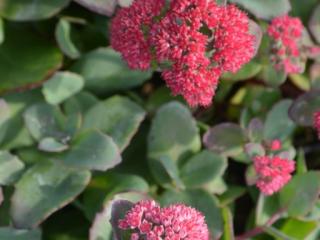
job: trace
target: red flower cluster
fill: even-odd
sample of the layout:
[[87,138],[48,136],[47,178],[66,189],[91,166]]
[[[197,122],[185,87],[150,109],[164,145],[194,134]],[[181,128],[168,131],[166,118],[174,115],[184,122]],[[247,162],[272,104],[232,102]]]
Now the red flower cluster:
[[156,62],[162,71],[162,75],[168,86],[175,95],[181,94],[191,106],[201,105],[206,107],[210,104],[215,93],[219,78],[223,72],[236,72],[253,57],[255,51],[254,46],[254,36],[249,33],[249,18],[234,5],[220,6],[212,0],[189,0],[171,1],[166,7],[163,0],[135,0],[131,6],[120,10],[112,22],[111,33],[111,44],[114,49],[120,52],[131,68],[146,70],[152,61]]
[[295,169],[295,162],[291,160],[285,159],[275,156],[276,157],[262,156],[256,156],[254,159],[254,167],[258,177],[256,184],[262,193],[266,195],[271,195],[276,192],[277,192],[285,185],[289,182],[291,178],[291,174]]
[[282,148],[282,144],[281,140],[277,139],[276,139],[272,141],[270,145],[270,149],[273,151],[277,151],[281,149]]
[[314,113],[314,127],[317,131],[318,133],[318,137],[320,140],[320,111],[318,111]]
[[273,40],[272,46],[273,54],[271,59],[278,70],[282,70],[288,73],[298,73],[303,70],[299,63],[301,61],[300,56],[300,48],[303,30],[303,25],[300,19],[285,15],[283,16],[277,17],[272,20],[271,24],[268,28],[268,34]]
[[203,215],[194,209],[181,204],[177,204],[161,209],[157,203],[153,201],[140,201],[126,214],[125,218],[119,221],[119,228],[126,230],[132,230],[131,236],[131,240],[162,240],[209,240],[209,232],[206,224]]

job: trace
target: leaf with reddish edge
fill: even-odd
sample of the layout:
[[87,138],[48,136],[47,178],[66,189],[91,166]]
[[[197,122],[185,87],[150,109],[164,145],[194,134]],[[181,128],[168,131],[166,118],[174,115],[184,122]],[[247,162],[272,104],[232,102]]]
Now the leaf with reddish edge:
[[310,31],[318,43],[320,43],[320,3],[314,10],[308,24]]
[[30,29],[7,23],[5,31],[6,40],[0,45],[0,73],[1,77],[0,94],[13,91],[21,91],[34,88],[40,85],[54,73],[61,65],[63,56],[57,47],[51,44],[51,42],[37,35]]
[[124,218],[125,214],[135,205],[131,202],[126,200],[117,200],[112,203],[111,215],[111,219],[110,221],[113,228],[115,240],[122,240],[124,234],[122,230],[118,228],[118,224],[119,220]]
[[114,202],[123,201],[128,201],[134,203],[149,198],[146,194],[139,192],[133,191],[129,191],[131,192],[126,192],[114,195],[113,199],[107,202],[104,206],[102,211],[96,214],[96,216],[90,229],[89,238],[89,240],[114,240],[114,238],[112,238],[113,233],[112,232],[112,226],[110,221],[113,204]]
[[117,2],[117,0],[74,0],[74,1],[92,11],[102,15],[108,16],[112,16],[116,8]]
[[41,161],[29,169],[21,178],[15,186],[15,190],[12,196],[10,213],[13,224],[16,228],[33,228],[37,226],[54,212],[65,206],[72,201],[82,192],[89,182],[91,175],[89,171],[82,171],[70,169],[52,161]]
[[320,110],[320,90],[312,90],[312,91],[305,93],[295,100],[289,109],[289,115],[292,120],[296,123],[302,126],[313,126],[313,120],[314,114],[315,112]]
[[214,127],[207,131],[203,137],[203,142],[206,147],[210,150],[217,152],[226,156],[234,156],[240,154],[243,150],[243,146],[245,142],[245,138],[246,138],[244,130],[238,125],[233,123],[222,123]]
[[1,205],[4,200],[2,189],[0,186],[0,207]]

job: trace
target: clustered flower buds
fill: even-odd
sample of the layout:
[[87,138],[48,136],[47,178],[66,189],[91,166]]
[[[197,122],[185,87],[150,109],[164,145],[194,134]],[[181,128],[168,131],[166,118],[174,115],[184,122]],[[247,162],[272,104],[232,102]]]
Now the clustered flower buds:
[[319,140],[320,138],[320,111],[318,111],[314,113],[314,127],[317,131]]
[[141,201],[137,203],[126,213],[125,218],[119,221],[119,228],[125,230],[131,230],[131,240],[209,240],[209,232],[204,217],[201,213],[194,209],[181,204],[175,204],[161,209],[155,201],[147,200],[145,201]]
[[277,192],[290,181],[291,177],[291,173],[295,170],[295,162],[291,160],[281,158],[277,156],[270,157],[268,156],[256,156],[254,159],[254,167],[257,174],[257,180],[256,184],[262,193],[266,195],[271,195],[276,192]]
[[181,0],[168,3],[164,0],[135,0],[130,7],[120,9],[111,24],[111,44],[114,49],[119,51],[132,69],[147,70],[152,64],[162,69],[162,76],[174,95],[182,95],[191,106],[207,106],[211,104],[219,78],[223,72],[237,72],[245,63],[249,62],[255,53],[254,44],[254,36],[249,33],[249,18],[234,5],[219,6],[214,0]]
[[303,25],[300,19],[285,15],[278,17],[274,18],[268,28],[268,34],[272,40],[272,55],[271,60],[277,70],[281,70],[288,74],[293,73],[298,73],[304,70],[300,63],[302,55],[300,51],[303,31]]

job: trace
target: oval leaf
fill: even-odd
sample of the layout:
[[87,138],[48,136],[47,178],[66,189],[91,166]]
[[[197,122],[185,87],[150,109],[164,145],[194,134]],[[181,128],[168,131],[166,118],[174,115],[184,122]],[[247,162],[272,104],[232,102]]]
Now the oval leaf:
[[112,139],[108,136],[96,130],[90,130],[82,133],[77,136],[73,141],[69,150],[58,155],[55,157],[58,159],[64,164],[75,168],[88,169],[93,170],[106,171],[106,170],[114,167],[122,161],[121,157],[120,152],[117,146]]
[[83,88],[84,84],[84,79],[79,75],[74,73],[68,72],[56,72],[48,81],[44,83],[42,90],[42,92],[47,102],[51,104],[56,105],[61,103],[70,97],[78,92]]
[[221,177],[225,170],[227,166],[227,159],[215,153],[204,150],[186,161],[186,162],[182,167],[180,173],[182,179],[186,186],[191,187],[200,186],[210,181],[214,181],[216,178]]
[[0,239],[5,240],[41,240],[41,231],[40,229],[26,230],[21,230],[15,229],[11,227],[0,227]]
[[39,1],[29,0],[2,0],[0,6],[0,16],[11,20],[20,21],[24,21],[39,20],[49,18],[56,14],[65,7],[69,4],[70,0],[43,0]]
[[112,15],[115,10],[117,4],[117,0],[73,0],[76,2],[87,8],[92,11],[103,15],[110,16]]
[[94,128],[99,130],[111,136],[122,151],[129,143],[135,133],[137,132],[138,128],[145,117],[145,111],[138,105],[127,98],[119,96],[114,96],[102,102],[100,102],[87,111],[84,117],[84,121],[83,126],[84,129],[90,129]]
[[313,126],[313,120],[314,114],[315,112],[320,110],[320,90],[316,90],[308,92],[302,95],[294,101],[289,110],[289,114],[291,119],[296,123],[302,126]]
[[99,48],[83,56],[72,66],[72,70],[77,73],[78,73],[84,77],[86,82],[86,88],[95,92],[104,94],[115,91],[129,89],[140,85],[149,78],[151,77],[151,71],[134,71],[129,69],[126,65],[121,58],[120,54],[119,54],[110,48]]
[[24,163],[19,159],[15,156],[10,154],[9,152],[4,151],[0,151],[0,185],[9,185],[15,181],[21,172],[24,168]]
[[289,118],[288,114],[289,108],[292,102],[291,100],[282,100],[274,105],[271,110],[268,114],[265,123],[264,132],[263,130],[264,139],[272,141],[270,140],[278,139],[283,141],[284,140],[292,133],[295,127],[295,125],[293,121]]
[[86,171],[75,171],[64,167],[54,162],[40,162],[28,170],[22,177],[16,185],[14,193],[12,197],[11,212],[11,216],[13,221],[13,225],[18,228],[31,228],[35,227],[54,212],[71,202],[77,195],[81,193],[89,182],[90,178],[90,172]]
[[65,54],[72,59],[78,58],[80,56],[80,52],[79,51],[76,47],[72,41],[71,36],[71,25],[67,20],[61,19],[60,19],[56,27],[55,32],[55,36],[60,48],[63,52]]
[[245,134],[243,130],[239,125],[232,123],[222,123],[212,128],[206,132],[203,138],[203,142],[206,147],[210,150],[217,152],[226,156],[232,156],[239,155],[243,150],[243,146],[245,143]]
[[287,14],[291,9],[291,6],[289,0],[232,0],[230,1],[240,5],[247,9],[247,10],[258,18],[266,19],[269,20],[275,17]]

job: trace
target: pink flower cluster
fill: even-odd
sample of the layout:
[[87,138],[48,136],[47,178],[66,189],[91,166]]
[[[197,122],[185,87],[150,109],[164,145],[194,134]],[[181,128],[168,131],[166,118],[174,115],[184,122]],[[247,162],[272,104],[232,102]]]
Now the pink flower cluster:
[[119,228],[132,231],[131,236],[131,240],[204,240],[209,240],[209,232],[204,217],[201,213],[194,209],[181,204],[172,205],[161,209],[159,205],[154,201],[146,200],[148,201],[141,201],[134,205],[132,209],[126,214],[125,218],[119,221]]
[[212,101],[219,78],[223,72],[236,72],[253,57],[255,52],[254,45],[254,36],[249,33],[249,18],[234,5],[220,6],[216,4],[214,0],[188,0],[170,1],[167,7],[164,0],[135,0],[130,7],[121,9],[114,18],[111,25],[111,44],[114,49],[120,52],[131,68],[144,70],[149,68],[151,63],[155,63],[162,69],[162,75],[168,86],[175,95],[181,94],[191,106],[208,106]]
[[303,31],[303,25],[300,19],[285,15],[278,17],[274,18],[268,28],[268,34],[272,39],[272,48],[273,54],[271,59],[275,66],[277,70],[282,70],[287,73],[298,73],[303,70],[299,64],[301,60],[300,58],[301,54],[300,52],[302,35]]
[[291,160],[281,158],[276,156],[272,157],[266,156],[256,156],[254,159],[254,167],[258,177],[256,184],[262,193],[266,195],[271,195],[276,192],[277,192],[285,185],[289,182],[291,178],[291,174],[295,169],[295,162]]
[[317,131],[318,133],[318,137],[320,140],[320,111],[318,111],[314,113],[314,127]]

